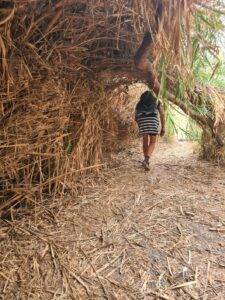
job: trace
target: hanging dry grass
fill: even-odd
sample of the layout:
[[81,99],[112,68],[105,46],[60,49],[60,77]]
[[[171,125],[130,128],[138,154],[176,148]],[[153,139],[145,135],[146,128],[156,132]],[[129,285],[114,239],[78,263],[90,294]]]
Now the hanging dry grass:
[[[76,177],[87,170],[100,169],[103,153],[111,148],[118,133],[119,128],[112,110],[113,104],[107,101],[108,96],[103,89],[103,84],[89,66],[90,62],[95,61],[95,69],[104,67],[98,64],[100,49],[109,42],[108,49],[112,48],[107,32],[103,33],[100,29],[102,25],[106,28],[109,18],[100,10],[105,8],[101,5],[90,6],[86,14],[87,4],[74,1],[60,1],[51,4],[47,1],[17,1],[13,2],[3,1],[0,6],[1,10],[1,34],[0,39],[1,59],[1,107],[0,150],[1,162],[0,166],[1,210],[11,205],[15,205],[22,200],[32,203],[44,196],[61,194],[66,190],[77,190]],[[96,9],[95,18],[90,17]],[[114,27],[118,22],[116,16]],[[107,141],[106,145],[103,140]]]

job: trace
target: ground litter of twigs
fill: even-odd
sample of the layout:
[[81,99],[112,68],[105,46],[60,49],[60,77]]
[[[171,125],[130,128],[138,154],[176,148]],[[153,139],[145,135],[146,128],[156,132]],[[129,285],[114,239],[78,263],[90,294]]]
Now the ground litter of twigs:
[[112,165],[93,184],[89,186],[84,194],[78,198],[68,197],[63,201],[48,202],[38,207],[31,214],[26,211],[12,212],[11,218],[0,221],[0,286],[2,299],[169,299],[225,299],[225,171],[209,163],[198,160],[196,155],[192,154],[192,144],[180,143],[160,144],[153,160],[150,172],[145,172],[140,166],[139,159],[141,158],[140,145],[114,156]]

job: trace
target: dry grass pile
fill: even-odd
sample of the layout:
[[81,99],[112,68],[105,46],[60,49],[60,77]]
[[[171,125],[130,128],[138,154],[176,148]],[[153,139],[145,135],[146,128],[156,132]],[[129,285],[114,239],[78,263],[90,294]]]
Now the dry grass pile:
[[[0,50],[1,60],[0,97],[1,101],[0,112],[0,166],[1,210],[7,206],[15,204],[23,199],[33,202],[44,195],[61,193],[69,189],[75,189],[79,186],[74,184],[75,175],[90,169],[98,169],[101,164],[103,153],[116,144],[113,139],[125,125],[118,125],[117,115],[114,110],[116,102],[111,101],[111,92],[119,86],[133,82],[136,78],[131,71],[134,54],[146,28],[153,32],[157,31],[158,20],[155,16],[154,4],[158,1],[93,1],[57,0],[47,1],[6,0],[0,2]],[[165,21],[155,42],[152,57],[156,69],[161,57],[167,57],[167,70],[169,65],[177,66],[171,69],[171,75],[177,76],[176,71],[183,72],[185,66],[179,52],[179,24],[185,13],[188,28],[192,6],[197,3],[200,10],[204,5],[198,1],[180,1],[178,6],[164,0]],[[130,76],[125,76],[122,72],[131,72]],[[158,17],[161,13],[158,6]]]
[[[118,120],[112,109],[115,105],[110,101],[109,92],[105,93],[103,79],[100,79],[95,71],[105,67],[99,57],[102,47],[108,43],[108,50],[113,48],[111,43],[117,44],[117,40],[113,41],[109,37],[110,30],[108,26],[111,19],[103,13],[105,8],[103,4],[89,5],[75,1],[60,1],[52,3],[48,1],[3,1],[0,5],[1,18],[0,25],[1,80],[0,153],[1,160],[0,167],[0,210],[17,203],[24,199],[32,203],[43,196],[61,194],[66,190],[75,190],[79,187],[75,175],[90,169],[98,169],[101,164],[103,153],[117,144],[113,141],[119,132]],[[115,27],[117,16],[113,17]],[[105,31],[100,30],[102,25]],[[115,34],[114,30],[111,35]]]

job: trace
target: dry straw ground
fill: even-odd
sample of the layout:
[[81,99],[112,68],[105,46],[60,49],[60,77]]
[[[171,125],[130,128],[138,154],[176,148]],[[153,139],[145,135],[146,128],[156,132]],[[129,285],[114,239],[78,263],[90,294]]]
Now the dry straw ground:
[[[169,87],[175,78],[183,78],[188,86],[192,83],[190,64],[192,57],[191,43],[187,44],[187,55],[183,56],[180,45],[181,33],[179,29],[181,22],[185,29],[185,39],[187,43],[191,30],[191,17],[195,11],[206,9],[209,16],[216,9],[220,9],[222,4],[218,5],[219,1],[209,1],[206,6],[205,1],[181,1],[177,4],[173,1],[147,1],[143,0],[125,1],[98,1],[52,0],[16,1],[5,0],[0,2],[0,53],[1,57],[0,102],[0,211],[24,200],[31,205],[43,197],[61,195],[67,191],[75,191],[83,187],[78,182],[78,175],[98,169],[101,165],[103,154],[115,147],[120,128],[124,131],[125,127],[117,117],[114,110],[116,101],[112,101],[111,92],[123,83],[131,83],[139,78],[132,68],[134,54],[147,28],[155,34],[154,46],[151,50],[152,67],[156,70],[163,58],[165,63],[165,71],[169,78]],[[156,4],[163,2],[162,12]],[[215,47],[208,45],[212,52],[216,51]],[[222,126],[223,121],[218,120],[217,124]],[[193,111],[193,102],[188,107]],[[162,16],[162,26],[158,26]]]
[[88,190],[80,197],[65,198],[63,202],[56,199],[51,202],[42,202],[33,213],[25,209],[11,211],[11,217],[0,222],[0,278],[1,297],[5,300],[18,299],[129,299],[152,299],[181,300],[198,299],[223,300],[225,296],[225,191],[224,187],[225,177],[223,169],[198,160],[192,153],[192,144],[161,144],[152,164],[152,171],[146,174],[139,166],[138,159],[141,155],[139,147],[134,146],[114,158],[114,162],[95,183],[91,179]]

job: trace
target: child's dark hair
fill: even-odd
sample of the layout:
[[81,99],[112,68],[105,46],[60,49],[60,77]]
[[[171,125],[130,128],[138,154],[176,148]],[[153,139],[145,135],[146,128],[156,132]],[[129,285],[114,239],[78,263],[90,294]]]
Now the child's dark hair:
[[154,103],[158,100],[156,98],[151,91],[148,90],[146,91],[142,94],[140,98],[140,102],[144,105],[148,105],[152,103]]

